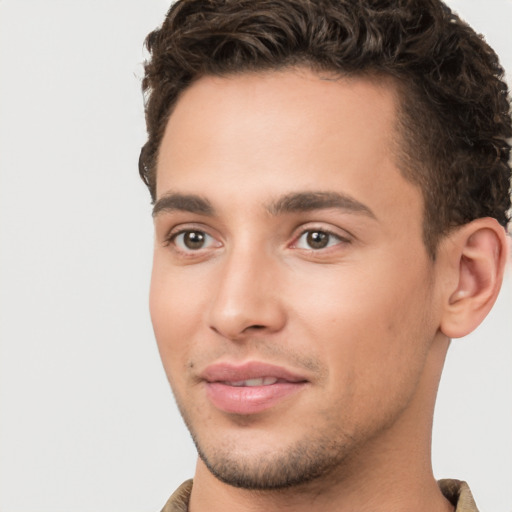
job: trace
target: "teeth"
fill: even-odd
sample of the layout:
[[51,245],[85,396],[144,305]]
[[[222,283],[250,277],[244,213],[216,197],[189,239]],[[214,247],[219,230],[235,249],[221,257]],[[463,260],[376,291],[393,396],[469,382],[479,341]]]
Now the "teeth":
[[278,379],[273,377],[266,377],[262,378],[257,378],[240,381],[226,382],[228,385],[236,387],[245,387],[264,386],[271,385],[277,382]]

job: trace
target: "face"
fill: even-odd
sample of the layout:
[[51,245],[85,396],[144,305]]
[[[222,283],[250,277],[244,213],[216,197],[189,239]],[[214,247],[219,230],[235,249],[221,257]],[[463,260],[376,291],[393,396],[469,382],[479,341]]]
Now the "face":
[[435,292],[433,269],[422,241],[423,203],[420,190],[403,178],[394,159],[395,94],[391,84],[358,79],[325,78],[304,69],[220,78],[203,77],[184,92],[170,118],[161,147],[157,170],[157,198],[154,214],[156,234],[150,305],[152,320],[162,360],[178,404],[204,463],[221,481],[247,488],[277,488],[296,484],[338,471],[367,445],[385,437],[417,401],[429,350],[437,329],[433,308]]

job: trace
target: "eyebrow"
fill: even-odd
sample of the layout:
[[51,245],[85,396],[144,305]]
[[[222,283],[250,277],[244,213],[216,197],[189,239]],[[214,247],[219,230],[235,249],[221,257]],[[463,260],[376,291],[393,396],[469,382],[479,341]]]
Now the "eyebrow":
[[164,195],[155,202],[152,212],[152,216],[155,217],[162,212],[183,211],[210,216],[214,215],[214,210],[210,202],[206,199],[196,195],[188,194],[170,193]]
[[[376,220],[376,216],[369,207],[348,195],[335,192],[311,192],[307,191],[287,194],[272,202],[266,208],[269,213],[274,216],[286,213],[304,212],[322,209],[337,208],[352,213],[361,213]],[[197,195],[191,194],[167,193],[157,200],[153,208],[152,214],[154,218],[162,212],[183,211],[209,216],[213,216],[216,212],[208,200]]]
[[348,195],[335,192],[301,192],[299,193],[291,193],[284,196],[271,203],[267,209],[273,215],[277,215],[283,213],[289,213],[310,211],[320,209],[334,208],[344,210],[348,212],[364,214],[376,220],[375,215],[369,207]]

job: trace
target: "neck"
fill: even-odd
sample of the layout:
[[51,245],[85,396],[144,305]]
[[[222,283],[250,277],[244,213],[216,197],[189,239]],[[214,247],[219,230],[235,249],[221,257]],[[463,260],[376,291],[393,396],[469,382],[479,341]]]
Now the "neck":
[[[221,482],[210,473],[201,460],[198,461],[190,503],[190,512],[251,512],[255,511],[306,512],[352,511],[365,512],[410,512],[453,512],[453,507],[443,496],[433,476],[430,456],[432,419],[437,387],[449,340],[438,339],[434,344],[425,367],[425,373],[429,378],[421,378],[417,391],[408,406],[394,424],[345,460],[342,466],[319,479],[286,489],[259,491],[236,488]],[[430,378],[436,373],[437,379]]]

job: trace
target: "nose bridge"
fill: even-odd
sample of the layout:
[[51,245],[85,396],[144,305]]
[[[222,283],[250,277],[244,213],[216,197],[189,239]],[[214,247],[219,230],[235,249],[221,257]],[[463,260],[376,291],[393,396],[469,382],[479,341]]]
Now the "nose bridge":
[[263,248],[250,244],[241,243],[229,249],[224,257],[217,284],[218,288],[213,297],[210,312],[210,327],[220,334],[231,339],[240,338],[252,328],[273,332],[281,329],[285,321],[285,316],[277,290],[278,273],[277,268],[279,264],[275,257]]

